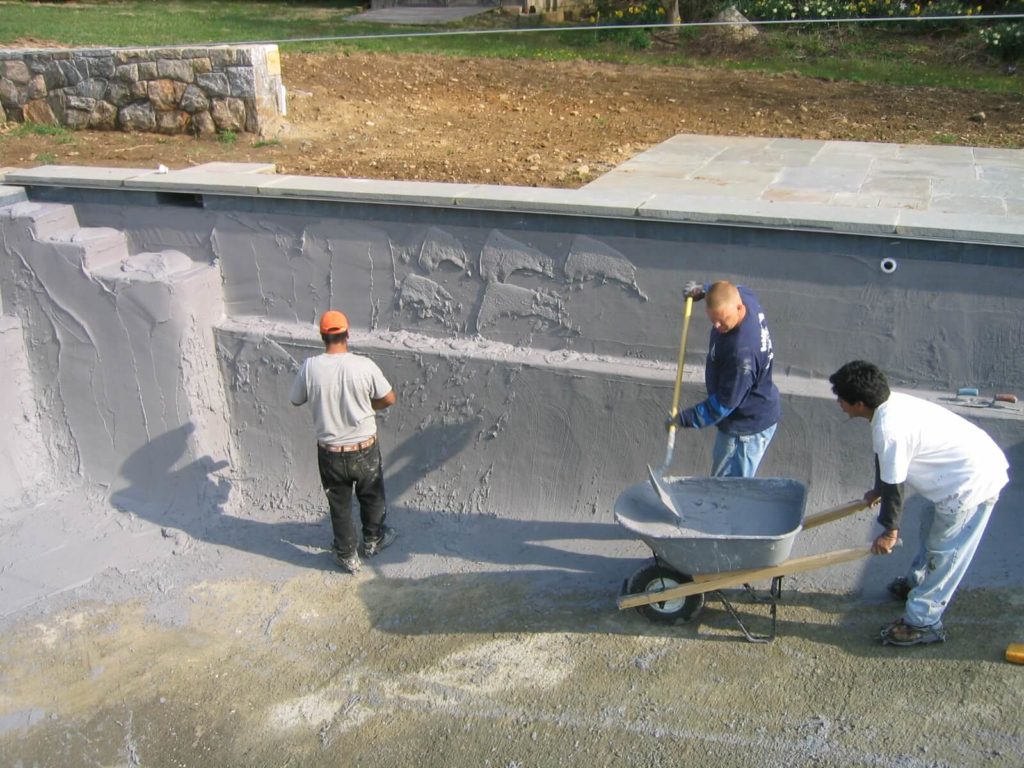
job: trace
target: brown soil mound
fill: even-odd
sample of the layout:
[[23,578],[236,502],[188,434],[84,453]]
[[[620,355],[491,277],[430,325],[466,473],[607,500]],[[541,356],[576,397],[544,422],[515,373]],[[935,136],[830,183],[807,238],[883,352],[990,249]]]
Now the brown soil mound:
[[1024,145],[1024,101],[1018,96],[940,89],[875,86],[817,80],[791,75],[765,75],[718,70],[571,62],[548,62],[466,59],[424,55],[335,54],[285,54],[282,67],[288,92],[288,125],[274,136],[206,138],[91,132],[62,136],[25,135],[9,123],[0,144],[0,165],[31,166],[48,163],[149,168],[161,163],[175,169],[215,160],[274,162],[282,172],[311,175],[572,187],[580,185],[631,156],[678,133],[685,133],[1018,147]]

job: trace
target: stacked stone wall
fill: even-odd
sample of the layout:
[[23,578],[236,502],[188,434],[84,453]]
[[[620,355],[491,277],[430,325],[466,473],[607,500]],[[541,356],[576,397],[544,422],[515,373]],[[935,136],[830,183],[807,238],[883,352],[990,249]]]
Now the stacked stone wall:
[[204,134],[227,131],[262,134],[279,122],[283,109],[279,52],[276,45],[177,48],[58,50],[0,50],[0,103],[8,120],[66,126],[72,129],[85,129]]

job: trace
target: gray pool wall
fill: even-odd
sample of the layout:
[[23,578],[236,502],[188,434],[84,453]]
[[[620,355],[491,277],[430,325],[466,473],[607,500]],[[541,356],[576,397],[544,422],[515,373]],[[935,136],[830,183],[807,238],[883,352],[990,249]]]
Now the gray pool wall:
[[[1024,422],[1017,408],[963,408],[949,400],[959,387],[1013,392],[1024,379],[1024,260],[1019,246],[780,228],[645,220],[598,211],[484,210],[427,202],[269,200],[231,194],[90,189],[41,184],[22,186],[27,201],[0,208],[0,284],[5,324],[0,335],[16,376],[3,385],[27,416],[3,429],[5,452],[18,456],[3,503],[27,503],[53,479],[73,476],[108,485],[115,504],[173,515],[203,514],[214,473],[229,479],[232,514],[282,514],[322,508],[309,412],[287,402],[295,363],[321,350],[314,319],[327,308],[342,309],[351,317],[354,349],[377,360],[395,387],[399,402],[379,421],[390,502],[396,514],[478,514],[512,518],[609,522],[616,497],[662,460],[682,317],[682,285],[688,280],[732,279],[757,291],[768,314],[785,414],[761,473],[807,483],[809,512],[859,497],[873,479],[868,425],[845,420],[829,391],[826,376],[850,358],[875,360],[897,387],[948,404],[989,431],[1018,467],[1024,462]],[[1010,518],[1023,498],[1017,480],[1006,491],[971,583],[1000,583],[1020,578]],[[801,534],[796,551],[815,551],[860,543],[873,531],[869,515]],[[683,386],[683,404],[703,398],[702,365],[707,348],[707,322],[698,303],[692,321]],[[681,432],[671,472],[677,476],[707,473],[713,433]],[[844,577],[839,573],[803,576],[808,583],[836,586]],[[895,272],[881,270],[882,259],[895,260]]]

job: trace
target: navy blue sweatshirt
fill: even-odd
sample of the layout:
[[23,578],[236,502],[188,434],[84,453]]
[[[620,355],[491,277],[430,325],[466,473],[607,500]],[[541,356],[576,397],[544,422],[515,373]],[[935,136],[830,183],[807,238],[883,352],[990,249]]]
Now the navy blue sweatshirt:
[[758,433],[777,423],[781,415],[780,394],[772,380],[773,347],[764,312],[755,294],[743,286],[737,286],[747,314],[736,328],[724,334],[711,328],[705,374],[708,399],[680,413],[681,426],[701,428],[714,425],[730,435],[746,435]]

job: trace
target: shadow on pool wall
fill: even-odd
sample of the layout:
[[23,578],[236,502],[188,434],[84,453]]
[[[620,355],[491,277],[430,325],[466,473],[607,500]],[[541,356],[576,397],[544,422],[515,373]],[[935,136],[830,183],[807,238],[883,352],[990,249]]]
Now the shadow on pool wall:
[[[829,392],[826,375],[851,358],[870,358],[890,374],[895,384],[939,399],[965,385],[1008,391],[1024,379],[1024,357],[1012,353],[1024,338],[1023,260],[1019,248],[774,229],[376,203],[267,200],[208,195],[194,205],[173,205],[154,193],[32,188],[27,202],[0,209],[3,244],[0,269],[4,314],[19,318],[51,463],[124,492],[123,462],[161,433],[196,424],[173,471],[206,458],[212,467],[230,461],[231,497],[224,508],[261,522],[313,520],[323,510],[308,412],[289,405],[288,392],[296,362],[321,350],[313,320],[329,306],[347,311],[353,326],[353,348],[377,360],[395,387],[400,401],[379,422],[393,508],[527,521],[608,524],[616,496],[662,460],[681,320],[681,286],[688,280],[731,279],[756,289],[770,318],[785,416],[760,474],[794,478],[808,484],[808,512],[859,497],[873,479],[867,423],[846,421]],[[1013,482],[970,577],[979,585],[1019,578],[1005,510],[1021,503],[1020,481]],[[799,536],[796,555],[862,543],[873,530],[870,513]],[[1019,409],[960,409],[993,434],[1019,467],[1024,423]],[[708,328],[698,308],[691,331],[682,401],[700,400]],[[160,254],[126,275],[120,254],[98,267],[84,245],[99,229],[120,234],[128,254]],[[671,473],[706,474],[712,433],[681,433]],[[127,320],[116,304],[144,283],[168,302],[167,320],[142,313]],[[799,577],[807,585],[849,588],[858,565]],[[44,275],[60,257],[67,281],[79,280],[91,293],[49,287]],[[169,328],[175,331],[142,366],[138,361]],[[890,275],[879,267],[886,257],[899,263]],[[161,429],[152,428],[154,407],[164,414]],[[110,355],[126,354],[123,361],[108,369]],[[97,375],[111,380],[97,390]]]

